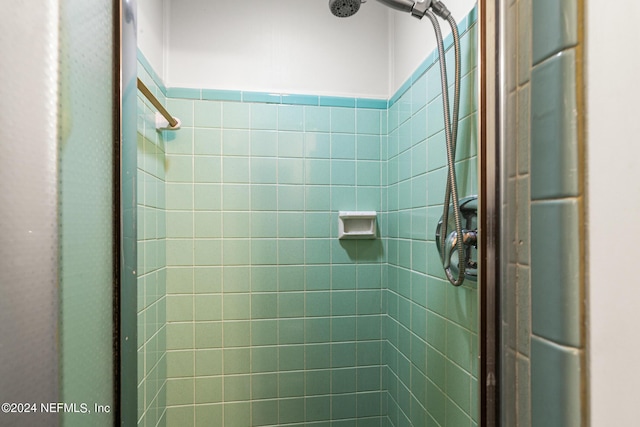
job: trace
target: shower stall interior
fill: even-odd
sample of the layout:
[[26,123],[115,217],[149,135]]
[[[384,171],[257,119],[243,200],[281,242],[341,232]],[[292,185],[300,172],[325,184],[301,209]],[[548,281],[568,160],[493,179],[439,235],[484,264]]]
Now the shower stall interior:
[[[476,8],[456,23],[441,3],[382,2],[438,24],[433,9],[455,29],[445,41],[435,25],[439,49],[423,53],[419,66],[391,97],[350,97],[267,90],[221,90],[215,86],[166,87],[145,51],[137,50],[138,78],[180,123],[180,130],[157,131],[156,108],[141,92],[138,96],[137,160],[138,292],[137,422],[147,424],[230,425],[476,425],[479,421],[479,325],[476,242],[478,178]],[[388,16],[385,8],[340,0],[328,2],[332,13],[345,19],[333,24],[343,32],[367,19],[368,7],[377,7],[376,16]],[[375,239],[339,239],[338,223],[347,214],[376,215]],[[175,4],[173,10],[192,26],[211,25],[200,10],[187,11]],[[286,35],[288,22],[282,21],[279,31]]]

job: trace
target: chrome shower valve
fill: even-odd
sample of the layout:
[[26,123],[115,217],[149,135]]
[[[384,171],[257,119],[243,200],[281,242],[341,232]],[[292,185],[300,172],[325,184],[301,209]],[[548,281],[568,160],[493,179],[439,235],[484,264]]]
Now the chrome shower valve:
[[445,229],[453,231],[447,232],[443,246],[441,242],[443,227],[442,217],[436,228],[436,243],[447,277],[453,279],[457,277],[462,261],[465,272],[465,279],[473,281],[477,281],[477,271],[478,267],[477,258],[478,231],[477,228],[477,196],[472,196],[464,199],[460,200],[460,211],[463,223],[462,234],[462,242],[464,246],[464,260],[459,260],[459,253],[457,248],[458,240],[458,234],[455,230],[452,223],[453,211],[453,207],[450,208],[449,219],[450,224]]

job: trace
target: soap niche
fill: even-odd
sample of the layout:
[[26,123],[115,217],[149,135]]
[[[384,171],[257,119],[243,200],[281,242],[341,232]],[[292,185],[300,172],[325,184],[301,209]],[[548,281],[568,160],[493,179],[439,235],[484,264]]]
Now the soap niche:
[[376,239],[376,211],[339,211],[339,239]]

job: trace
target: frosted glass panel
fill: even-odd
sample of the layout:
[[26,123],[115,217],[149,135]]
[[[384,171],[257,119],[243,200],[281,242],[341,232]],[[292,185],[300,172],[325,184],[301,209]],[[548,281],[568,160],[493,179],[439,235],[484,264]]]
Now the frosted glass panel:
[[[58,84],[57,77],[58,10],[56,2],[43,2],[34,7],[33,2],[3,2],[3,30],[0,34],[0,77],[0,196],[0,402],[45,402],[58,400],[58,360],[56,336],[58,312],[57,285],[57,200],[56,151],[57,141],[56,96]],[[0,425],[56,425],[57,414],[0,414]],[[32,28],[41,29],[35,33]]]
[[113,347],[113,218],[114,214],[113,153],[113,4],[109,1],[64,0],[61,7],[60,128],[60,186],[61,315],[61,398],[63,402],[83,402],[89,404],[92,414],[66,413],[62,416],[64,426],[113,426],[113,413],[93,413],[93,405],[98,404],[114,408]]

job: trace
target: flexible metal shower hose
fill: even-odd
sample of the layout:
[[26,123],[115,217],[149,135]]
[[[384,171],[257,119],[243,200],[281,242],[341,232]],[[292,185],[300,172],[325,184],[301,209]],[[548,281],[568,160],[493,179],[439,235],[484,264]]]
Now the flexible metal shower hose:
[[[448,172],[440,236],[440,252],[443,258],[443,265],[448,281],[455,286],[459,286],[463,283],[465,276],[465,257],[464,238],[461,224],[458,193],[455,169],[455,158],[458,124],[460,88],[460,65],[459,36],[456,23],[450,13],[446,19],[451,27],[454,44],[455,58],[454,101],[452,118],[449,114],[449,99],[446,68],[444,45],[439,24],[433,12],[427,10],[426,14],[432,22],[436,35],[440,64],[445,134],[447,155]],[[451,200],[452,198],[456,236],[456,247],[458,254],[458,274],[455,278],[449,265],[450,261],[444,256],[447,233],[447,225]]]

